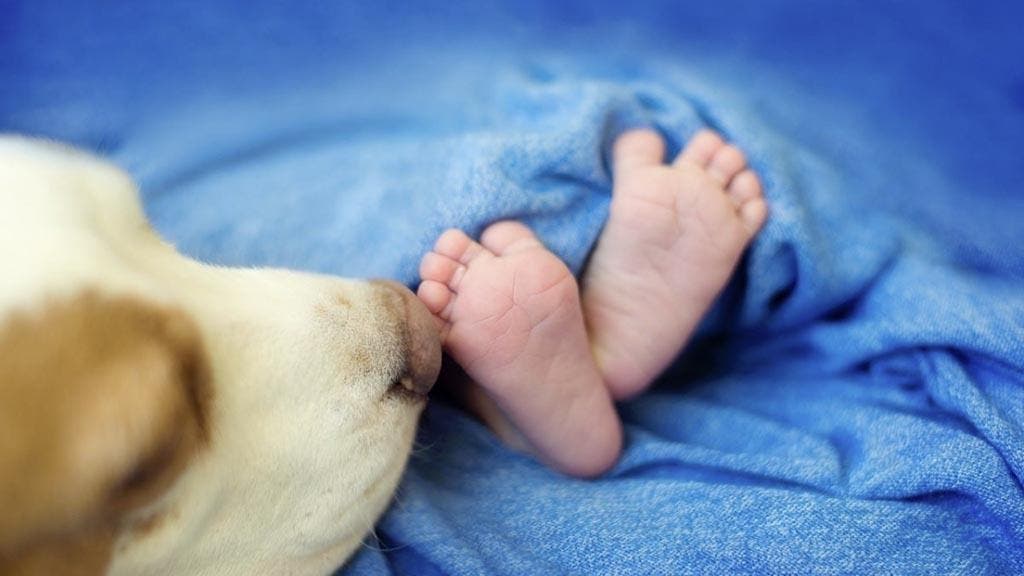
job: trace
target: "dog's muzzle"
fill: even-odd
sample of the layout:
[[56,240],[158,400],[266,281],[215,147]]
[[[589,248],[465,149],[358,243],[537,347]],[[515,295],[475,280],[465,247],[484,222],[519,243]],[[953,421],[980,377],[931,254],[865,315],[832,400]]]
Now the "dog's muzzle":
[[401,306],[405,321],[404,340],[406,363],[403,371],[396,383],[409,392],[422,396],[427,394],[437,380],[441,365],[441,347],[439,333],[433,317],[419,299],[407,288],[399,283],[387,280],[377,280],[375,284],[391,293],[397,306]]

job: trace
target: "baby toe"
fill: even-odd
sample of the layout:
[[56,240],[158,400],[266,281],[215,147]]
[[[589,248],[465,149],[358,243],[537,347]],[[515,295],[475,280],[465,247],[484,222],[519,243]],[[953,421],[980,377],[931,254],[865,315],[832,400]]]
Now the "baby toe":
[[448,229],[437,240],[434,247],[434,252],[457,261],[463,264],[467,264],[485,252],[485,249],[462,231],[457,229]]
[[541,244],[530,228],[520,222],[512,221],[502,221],[492,225],[483,232],[480,241],[485,248],[499,255],[520,251],[524,249],[541,247]]
[[730,198],[734,203],[738,207],[753,199],[761,197],[762,189],[760,181],[756,174],[750,170],[744,170],[733,178],[728,187],[727,192]]
[[745,227],[751,236],[757,233],[763,226],[768,216],[768,205],[762,197],[758,197],[745,202],[739,209],[739,216]]
[[675,163],[688,162],[702,168],[706,168],[716,154],[724,145],[723,139],[716,133],[708,129],[702,129],[695,135],[690,140],[680,154],[676,158]]
[[613,168],[616,173],[622,173],[641,168],[660,165],[664,162],[665,144],[662,136],[652,129],[638,129],[625,132],[617,138],[613,146]]
[[710,176],[724,188],[728,186],[735,176],[746,168],[746,157],[739,149],[731,145],[725,145],[716,152],[707,167],[707,171]]
[[453,299],[453,293],[446,285],[440,282],[432,280],[425,280],[419,284],[417,291],[417,296],[431,313],[447,321],[447,313],[450,312],[450,305]]
[[419,271],[421,280],[432,280],[449,286],[450,289],[457,290],[458,284],[465,267],[457,261],[449,257],[433,252],[428,252],[421,260]]

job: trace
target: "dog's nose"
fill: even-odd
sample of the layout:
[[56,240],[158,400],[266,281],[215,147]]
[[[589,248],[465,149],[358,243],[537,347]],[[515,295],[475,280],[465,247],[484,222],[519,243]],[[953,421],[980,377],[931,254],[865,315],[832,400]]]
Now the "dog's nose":
[[406,356],[406,364],[404,372],[398,381],[408,391],[423,395],[427,394],[437,380],[441,365],[441,348],[439,334],[433,317],[419,299],[407,288],[399,283],[387,280],[378,280],[373,282],[395,295],[403,308],[405,322],[404,341]]

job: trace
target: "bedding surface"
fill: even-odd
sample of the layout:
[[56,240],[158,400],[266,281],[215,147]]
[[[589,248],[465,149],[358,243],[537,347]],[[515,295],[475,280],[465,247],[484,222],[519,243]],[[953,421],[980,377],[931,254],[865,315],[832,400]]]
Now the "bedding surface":
[[620,131],[637,126],[657,127],[676,148],[702,126],[715,127],[746,150],[765,182],[771,217],[697,337],[651,392],[619,407],[627,424],[625,456],[607,476],[591,482],[568,479],[506,449],[476,422],[441,399],[427,409],[413,459],[392,508],[342,574],[1024,574],[1024,64],[1019,15],[998,2],[817,3],[813,2],[482,2],[311,6],[265,1],[86,4],[0,1],[0,129],[58,138],[108,156],[139,179],[147,212],[162,233],[188,255],[224,265],[282,266],[349,276],[391,277],[414,286],[419,257],[446,226],[476,232],[499,218],[523,219],[578,272],[608,215],[608,145]]

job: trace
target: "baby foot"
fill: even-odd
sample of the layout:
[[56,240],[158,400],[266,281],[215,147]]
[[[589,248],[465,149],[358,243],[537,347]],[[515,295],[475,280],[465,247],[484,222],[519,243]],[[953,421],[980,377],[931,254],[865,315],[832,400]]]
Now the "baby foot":
[[583,280],[583,304],[595,358],[611,394],[618,400],[636,394],[649,385],[674,359],[730,277],[745,247],[764,224],[768,212],[757,175],[747,168],[744,154],[707,129],[695,135],[671,165],[664,164],[665,143],[657,133],[647,130],[627,132],[616,141],[613,156],[614,186],[609,219],[597,245]]
[[613,464],[621,448],[621,426],[610,398],[593,361],[586,333],[575,279],[561,260],[546,249],[526,226],[512,222],[500,222],[486,229],[479,244],[457,229],[445,232],[421,262],[418,295],[436,317],[445,349],[501,411],[477,407],[477,412],[493,430],[514,446],[517,442],[516,429],[540,458],[565,473],[588,477],[601,473]]

